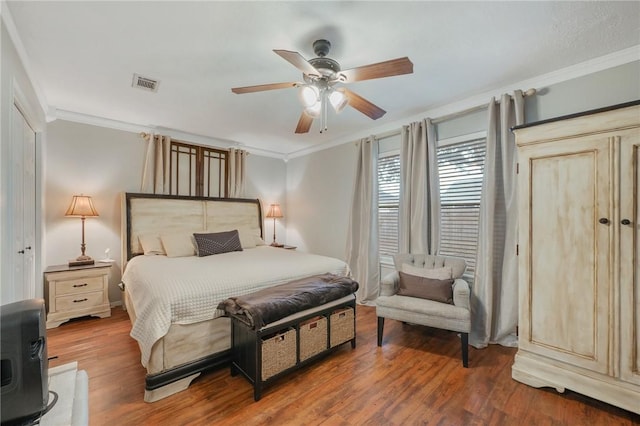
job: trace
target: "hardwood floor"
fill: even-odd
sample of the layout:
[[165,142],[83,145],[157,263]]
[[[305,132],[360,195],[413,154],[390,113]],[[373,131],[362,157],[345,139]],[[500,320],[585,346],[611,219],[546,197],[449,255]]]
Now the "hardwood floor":
[[353,350],[348,344],[310,366],[285,377],[264,390],[262,399],[254,403],[252,387],[242,376],[231,377],[227,368],[206,373],[194,381],[189,389],[155,403],[145,403],[143,399],[145,371],[140,363],[140,353],[136,343],[129,335],[130,323],[126,313],[119,308],[112,309],[112,317],[104,319],[86,318],[71,321],[48,331],[48,349],[51,367],[74,361],[89,374],[90,425],[198,425],[221,424],[248,425],[411,425],[418,424],[443,425],[640,425],[640,416],[570,391],[560,394],[552,389],[535,389],[511,379],[511,367],[516,350],[495,345],[479,350],[469,347],[469,369],[462,368],[459,339],[455,333],[386,320],[383,348],[376,347],[376,326],[375,307],[357,306],[357,346]]

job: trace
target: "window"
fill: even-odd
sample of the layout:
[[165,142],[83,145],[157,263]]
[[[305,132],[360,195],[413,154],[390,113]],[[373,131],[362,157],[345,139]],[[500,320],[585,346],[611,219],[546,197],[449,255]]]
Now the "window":
[[480,204],[483,176],[486,141],[483,137],[467,141],[450,143],[440,141],[437,151],[440,185],[441,207],[441,231],[440,254],[462,257],[467,263],[466,276],[474,277],[478,237]]
[[177,195],[216,197],[227,197],[227,151],[214,148],[189,144],[177,141],[171,141],[170,156],[170,195]]
[[398,252],[398,216],[400,181],[400,160],[398,152],[381,154],[378,161],[378,196],[379,216],[378,220],[379,226],[379,252],[381,259],[390,263],[392,256]]
[[[441,201],[441,233],[440,254],[461,257],[467,261],[466,278],[473,278],[475,268],[479,225],[478,227],[486,141],[484,135],[475,134],[470,136],[439,141],[437,151]],[[381,153],[378,162],[379,210],[379,253],[381,262],[390,263],[392,256],[398,252],[398,216],[400,181],[400,157],[397,151]]]

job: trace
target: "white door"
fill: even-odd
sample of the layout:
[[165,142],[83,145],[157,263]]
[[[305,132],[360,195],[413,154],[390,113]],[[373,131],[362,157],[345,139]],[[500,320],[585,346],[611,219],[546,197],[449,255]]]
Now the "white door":
[[12,224],[10,232],[12,233],[13,275],[11,283],[14,289],[14,300],[21,300],[35,297],[36,293],[35,266],[34,258],[36,221],[35,217],[36,195],[36,176],[35,151],[36,135],[18,108],[14,104],[12,114],[12,180],[11,184],[13,193],[12,202]]

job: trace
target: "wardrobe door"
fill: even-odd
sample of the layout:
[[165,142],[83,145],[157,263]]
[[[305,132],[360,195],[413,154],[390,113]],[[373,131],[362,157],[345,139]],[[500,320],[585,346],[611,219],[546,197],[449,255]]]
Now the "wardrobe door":
[[638,260],[640,256],[640,236],[639,227],[640,217],[638,201],[638,189],[640,185],[640,174],[638,168],[640,160],[640,128],[622,132],[615,142],[619,145],[620,177],[620,188],[619,192],[620,202],[619,226],[620,238],[620,334],[620,375],[623,380],[640,385],[640,269],[638,265]]
[[612,191],[612,142],[606,133],[562,139],[523,147],[519,153],[519,185],[520,295],[520,348],[548,358],[610,375],[610,333],[613,328],[611,275],[612,271],[613,212]]

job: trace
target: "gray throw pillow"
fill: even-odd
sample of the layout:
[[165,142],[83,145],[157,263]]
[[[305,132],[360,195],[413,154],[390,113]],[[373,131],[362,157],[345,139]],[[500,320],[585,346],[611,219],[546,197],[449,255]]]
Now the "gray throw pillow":
[[240,242],[238,230],[213,233],[193,233],[196,243],[198,256],[200,257],[224,253],[243,250]]
[[411,275],[403,272],[399,272],[399,289],[397,294],[401,295],[427,299],[444,303],[453,304],[453,292],[452,285],[455,279],[447,279],[443,280],[433,279]]

